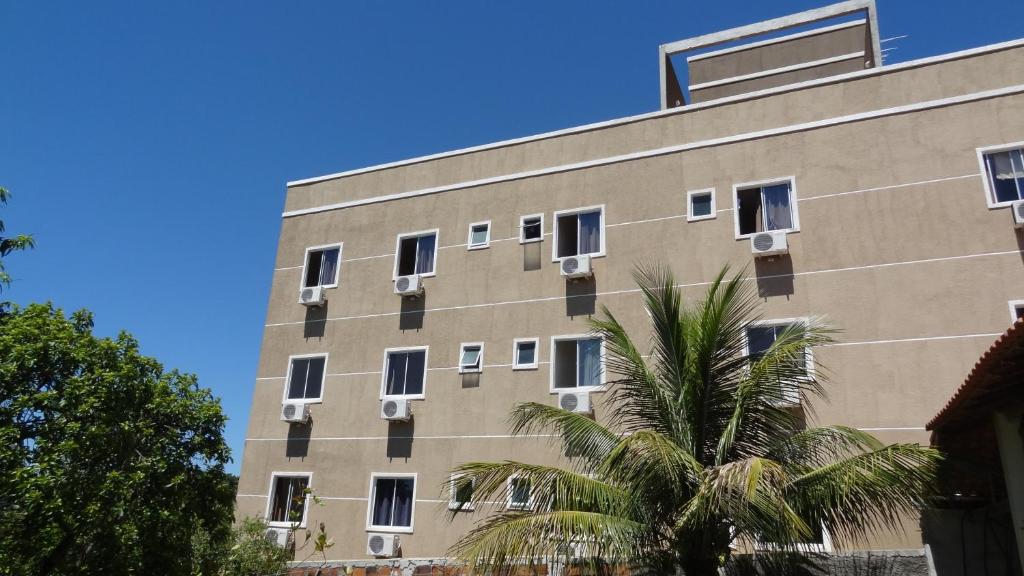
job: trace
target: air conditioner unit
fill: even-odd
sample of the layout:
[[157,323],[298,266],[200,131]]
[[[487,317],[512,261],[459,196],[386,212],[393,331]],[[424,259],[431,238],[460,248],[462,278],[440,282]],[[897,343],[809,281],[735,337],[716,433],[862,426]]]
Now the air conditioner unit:
[[394,289],[395,294],[403,296],[414,296],[422,294],[423,291],[422,280],[419,275],[410,275],[408,276],[400,276],[395,280]]
[[392,534],[386,534],[372,533],[368,535],[367,546],[367,554],[376,557],[395,557],[400,549],[400,539],[398,535]]
[[299,303],[308,306],[321,306],[325,301],[323,288],[320,285],[315,287],[300,288]]
[[297,423],[303,423],[308,421],[310,417],[310,414],[308,405],[303,403],[289,402],[283,403],[281,414],[281,420],[286,422]]
[[578,413],[590,414],[592,411],[590,400],[590,396],[588,392],[564,392],[559,394],[558,398],[559,402],[559,407],[565,410]]
[[1024,200],[1020,200],[1012,203],[1011,207],[1013,214],[1014,223],[1016,228],[1024,228]]
[[752,253],[757,257],[775,256],[789,253],[786,232],[782,231],[771,231],[755,233],[750,237]]
[[381,408],[381,418],[385,420],[401,421],[408,420],[411,415],[411,406],[409,401],[405,399],[392,399],[386,398],[382,401]]
[[265,533],[265,536],[267,540],[282,548],[287,548],[290,546],[292,539],[292,531],[285,528],[268,528]]
[[563,258],[560,264],[560,271],[562,276],[569,278],[584,278],[592,276],[591,261],[590,255],[579,255],[577,256],[571,256]]

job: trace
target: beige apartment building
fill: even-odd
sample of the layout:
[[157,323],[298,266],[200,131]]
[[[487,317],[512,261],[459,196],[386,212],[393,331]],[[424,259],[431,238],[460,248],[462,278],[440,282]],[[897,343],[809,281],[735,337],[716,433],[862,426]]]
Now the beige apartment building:
[[[842,330],[837,344],[811,350],[809,369],[828,367],[831,401],[813,405],[816,422],[854,425],[888,442],[929,442],[924,426],[960,384],[974,362],[1024,305],[1024,205],[1024,96],[1024,41],[1014,41],[884,66],[873,1],[856,0],[660,47],[662,109],[650,113],[289,183],[237,497],[239,516],[265,516],[273,526],[324,524],[337,543],[329,552],[333,560],[437,558],[483,514],[467,510],[447,521],[449,469],[466,461],[511,459],[550,464],[562,458],[546,437],[510,437],[505,418],[517,402],[573,403],[601,418],[602,385],[615,377],[602,369],[601,342],[589,336],[588,319],[606,305],[643,342],[650,330],[631,273],[638,261],[664,262],[673,269],[687,296],[699,297],[723,265],[745,269],[762,300],[766,323],[749,334],[751,349],[770,344],[777,327],[821,314]],[[870,548],[921,548],[919,525],[909,520],[905,534],[878,534]],[[526,487],[516,486],[506,504],[513,508],[529,501]],[[322,501],[288,504],[308,485]]]

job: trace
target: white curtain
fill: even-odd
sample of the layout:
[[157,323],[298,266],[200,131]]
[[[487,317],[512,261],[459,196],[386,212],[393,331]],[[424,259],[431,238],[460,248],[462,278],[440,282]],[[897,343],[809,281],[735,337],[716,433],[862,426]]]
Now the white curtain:
[[578,386],[599,386],[601,382],[601,339],[593,338],[578,341]]
[[436,235],[432,234],[428,236],[423,236],[418,239],[417,248],[416,266],[415,273],[420,274],[432,273],[434,270],[434,258],[436,243]]
[[411,526],[411,521],[413,502],[413,479],[396,479],[394,514],[391,525],[399,527],[407,527]]
[[786,183],[766,187],[762,189],[766,230],[781,230],[793,227],[790,197],[790,185]]
[[592,254],[599,253],[601,249],[601,240],[600,211],[581,214],[578,217],[579,235],[579,254]]

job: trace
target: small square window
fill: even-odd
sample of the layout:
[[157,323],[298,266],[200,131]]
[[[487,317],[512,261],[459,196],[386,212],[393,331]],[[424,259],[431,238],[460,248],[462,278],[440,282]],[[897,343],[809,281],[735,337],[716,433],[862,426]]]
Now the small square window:
[[322,397],[322,387],[327,359],[326,355],[294,357],[290,359],[288,379],[286,390],[286,400],[297,401],[319,402]]
[[716,210],[715,195],[714,189],[709,189],[705,190],[692,191],[687,193],[688,200],[687,217],[687,221],[697,221],[715,218],[717,214]]
[[552,354],[551,387],[553,391],[568,389],[590,389],[597,388],[603,385],[604,373],[601,338],[585,336],[578,337],[558,337],[553,339]]
[[734,196],[735,216],[737,238],[743,238],[759,232],[781,230],[779,231],[798,230],[798,220],[792,181],[787,180],[763,185],[736,186]]
[[415,477],[407,475],[397,476],[389,476],[372,474],[371,479],[371,487],[368,529],[395,532],[412,532],[415,495]]
[[554,260],[570,256],[585,255],[600,256],[604,254],[604,240],[603,236],[604,220],[604,212],[602,207],[597,207],[559,212],[555,215],[554,238]]
[[482,372],[483,360],[483,343],[471,343],[469,344],[462,344],[460,350],[459,373],[473,373]]
[[437,248],[437,231],[429,231],[429,232],[400,235],[398,239],[398,245],[396,254],[395,273],[396,278],[400,276],[419,275],[433,275],[435,271]]
[[543,213],[537,215],[525,216],[521,217],[520,224],[520,243],[539,242],[543,240]]
[[469,250],[481,249],[489,247],[490,237],[490,221],[471,224],[469,230],[469,234],[467,244]]
[[449,510],[473,511],[474,507],[472,503],[472,497],[474,492],[475,486],[473,479],[465,476],[457,475],[453,475],[450,480],[449,489]]
[[1011,321],[1014,322],[1024,317],[1024,300],[1015,300],[1009,302],[1009,305],[1011,317]]
[[536,369],[538,366],[538,344],[539,340],[535,338],[514,339],[513,364],[513,370]]
[[532,505],[532,487],[530,479],[514,476],[509,478],[507,490],[507,509],[512,510],[528,510]]
[[307,495],[310,479],[309,474],[272,475],[271,492],[267,520],[270,525],[279,527],[284,526],[305,526],[305,518]]
[[312,248],[307,249],[303,277],[303,288],[316,287],[336,287],[338,282],[338,265],[341,248],[339,244],[335,246]]
[[990,152],[983,155],[983,161],[989,198],[989,204],[994,207],[1007,205],[1012,202],[1024,199],[1024,146],[1010,149]]
[[426,368],[427,348],[416,348],[414,349],[404,349],[386,350],[385,355],[385,362],[382,387],[382,397],[400,397],[423,398],[426,374]]

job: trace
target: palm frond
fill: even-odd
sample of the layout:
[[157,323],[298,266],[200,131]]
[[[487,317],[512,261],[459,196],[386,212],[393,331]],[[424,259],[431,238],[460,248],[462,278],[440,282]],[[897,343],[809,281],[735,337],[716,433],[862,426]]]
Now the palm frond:
[[564,454],[579,458],[585,469],[592,470],[607,456],[618,440],[618,435],[588,416],[545,404],[529,402],[518,404],[510,414],[509,423],[513,435],[531,434],[542,431],[551,431],[556,433]]
[[783,464],[791,474],[798,475],[806,473],[812,469],[830,464],[840,459],[860,453],[878,450],[885,446],[871,434],[847,426],[832,425],[809,428],[788,435],[768,452],[769,456]]
[[652,430],[637,432],[622,439],[610,453],[598,473],[633,493],[639,504],[648,508],[648,514],[654,516],[669,513],[692,495],[700,483],[704,470],[700,463],[684,448],[665,435]]

